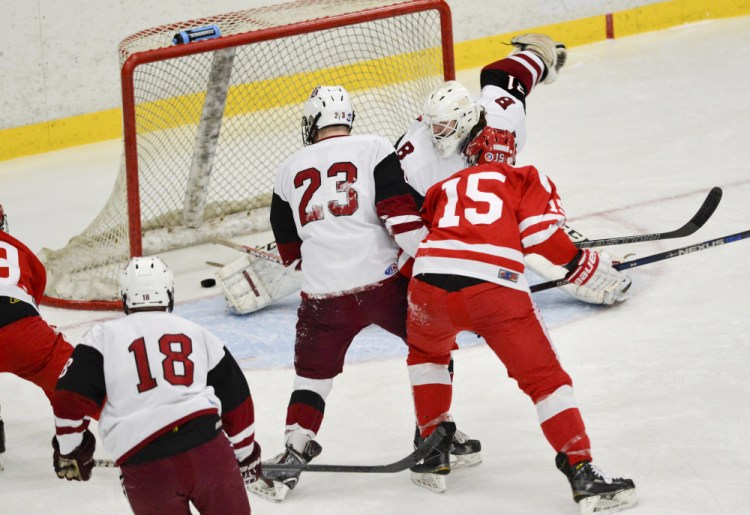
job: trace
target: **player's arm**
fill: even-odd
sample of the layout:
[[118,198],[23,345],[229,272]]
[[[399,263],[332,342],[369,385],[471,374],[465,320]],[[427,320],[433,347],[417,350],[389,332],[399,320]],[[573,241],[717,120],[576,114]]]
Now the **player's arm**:
[[377,213],[396,242],[409,256],[414,256],[421,240],[426,236],[427,231],[420,216],[414,199],[404,178],[404,173],[395,152],[391,152],[381,161],[376,166],[374,171],[376,208]]
[[207,374],[207,385],[213,388],[222,405],[222,419],[223,429],[232,445],[244,479],[248,483],[254,481],[260,473],[260,446],[255,440],[254,415],[254,407],[252,397],[245,376],[236,361],[225,347],[224,354],[220,361]]
[[288,266],[301,258],[301,239],[298,235],[292,209],[289,203],[284,200],[274,191],[272,198],[270,217],[271,225],[280,255],[285,265]]
[[55,420],[55,436],[53,440],[53,464],[58,477],[70,480],[89,480],[93,466],[93,456],[95,448],[95,438],[88,428],[90,419],[96,417],[104,403],[106,396],[106,388],[103,369],[103,358],[100,352],[91,346],[81,344],[76,346],[58,381],[52,403]]
[[[531,264],[533,270],[549,280],[565,278],[572,284],[563,287],[564,291],[582,301],[597,304],[611,304],[628,299],[631,280],[626,274],[615,269],[609,256],[605,253],[587,249],[578,249],[572,242],[564,229],[565,213],[553,182],[530,166],[526,175],[527,182],[519,208],[522,243],[527,259],[527,264]],[[542,260],[534,258],[540,256]]]

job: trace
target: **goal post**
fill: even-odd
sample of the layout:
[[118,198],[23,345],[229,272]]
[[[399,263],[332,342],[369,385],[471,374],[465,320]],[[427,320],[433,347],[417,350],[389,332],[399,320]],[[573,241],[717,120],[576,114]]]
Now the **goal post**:
[[[269,229],[268,211],[277,165],[302,146],[301,126],[302,104],[316,85],[341,85],[349,90],[357,117],[353,132],[381,134],[395,142],[419,113],[425,98],[441,81],[454,79],[453,48],[450,10],[444,0],[299,0],[287,3],[235,12],[143,30],[123,40],[119,46],[123,111],[124,157],[111,197],[95,220],[61,250],[43,250],[41,256],[49,275],[44,304],[79,309],[120,309],[117,294],[119,275],[130,256],[150,255]],[[172,43],[176,33],[209,26],[218,27],[221,36],[180,44]]]

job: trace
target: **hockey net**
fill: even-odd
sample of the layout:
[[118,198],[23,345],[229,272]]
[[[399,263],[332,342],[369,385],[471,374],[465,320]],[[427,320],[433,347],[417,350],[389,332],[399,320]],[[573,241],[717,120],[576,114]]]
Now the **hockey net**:
[[[59,251],[43,250],[41,256],[49,273],[45,304],[82,309],[115,309],[119,275],[130,256],[151,255],[205,243],[216,237],[230,237],[269,229],[268,212],[277,164],[303,146],[300,126],[303,103],[316,85],[341,85],[349,90],[357,116],[353,132],[381,134],[395,142],[421,108],[424,98],[441,80],[454,78],[450,12],[444,0],[301,0],[294,2],[221,15],[144,30],[123,40],[119,46],[123,97],[124,156],[111,197],[93,222]],[[209,25],[219,26],[221,37],[179,45],[172,44],[175,33]]]

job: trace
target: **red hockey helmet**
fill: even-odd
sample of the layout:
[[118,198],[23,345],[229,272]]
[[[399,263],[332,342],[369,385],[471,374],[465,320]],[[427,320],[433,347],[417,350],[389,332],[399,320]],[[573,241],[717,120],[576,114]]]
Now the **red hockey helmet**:
[[469,165],[492,163],[506,163],[512,166],[515,162],[516,150],[515,137],[509,131],[497,129],[487,126],[480,131],[467,145],[464,154]]
[[8,233],[8,227],[7,216],[2,205],[0,203],[0,231]]

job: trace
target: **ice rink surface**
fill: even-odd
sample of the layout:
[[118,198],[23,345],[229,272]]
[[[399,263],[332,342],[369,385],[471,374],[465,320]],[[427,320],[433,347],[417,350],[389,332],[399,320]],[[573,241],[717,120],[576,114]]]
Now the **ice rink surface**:
[[[750,289],[750,242],[743,241],[631,270],[634,298],[612,309],[580,305],[557,290],[535,296],[564,365],[573,378],[577,397],[592,442],[595,462],[609,474],[634,478],[642,502],[632,512],[644,515],[693,514],[742,514],[750,512],[750,327],[747,293]],[[750,104],[747,87],[750,82],[750,17],[702,23],[574,48],[556,84],[538,87],[528,99],[528,142],[519,163],[535,165],[557,183],[572,226],[591,238],[673,230],[688,221],[712,186],[724,188],[723,203],[702,230],[688,238],[611,248],[618,256],[642,256],[750,229]],[[306,473],[283,505],[251,498],[254,514],[417,514],[426,513],[577,514],[566,479],[554,467],[554,456],[538,426],[535,410],[482,341],[464,334],[457,354],[453,412],[460,429],[483,442],[483,464],[448,476],[448,492],[439,496],[411,484],[408,474],[356,475]],[[402,343],[378,330],[367,330],[354,343],[344,372],[335,382],[318,439],[324,450],[319,463],[380,464],[395,461],[410,452],[413,412]],[[244,367],[255,399],[257,436],[268,459],[281,450],[285,413],[293,377],[291,363],[296,301],[295,295],[265,311],[239,318],[227,314],[217,290],[200,290],[199,280],[214,273],[203,260],[227,262],[238,256],[229,249],[208,246],[187,257],[164,257],[179,272],[177,313],[204,324],[223,338]],[[0,163],[0,199],[10,216],[10,231],[36,251],[44,247],[59,248],[93,219],[109,195],[120,158],[120,142],[110,142]],[[55,429],[50,408],[41,390],[10,375],[0,373],[0,402],[7,435],[6,470],[0,473],[0,514],[39,515],[53,513],[130,514],[115,469],[97,469],[89,483],[60,482],[52,472],[50,440]],[[43,308],[43,315],[75,342],[94,321],[120,315]],[[478,92],[478,69],[457,77]],[[261,233],[256,242],[272,239]]]

